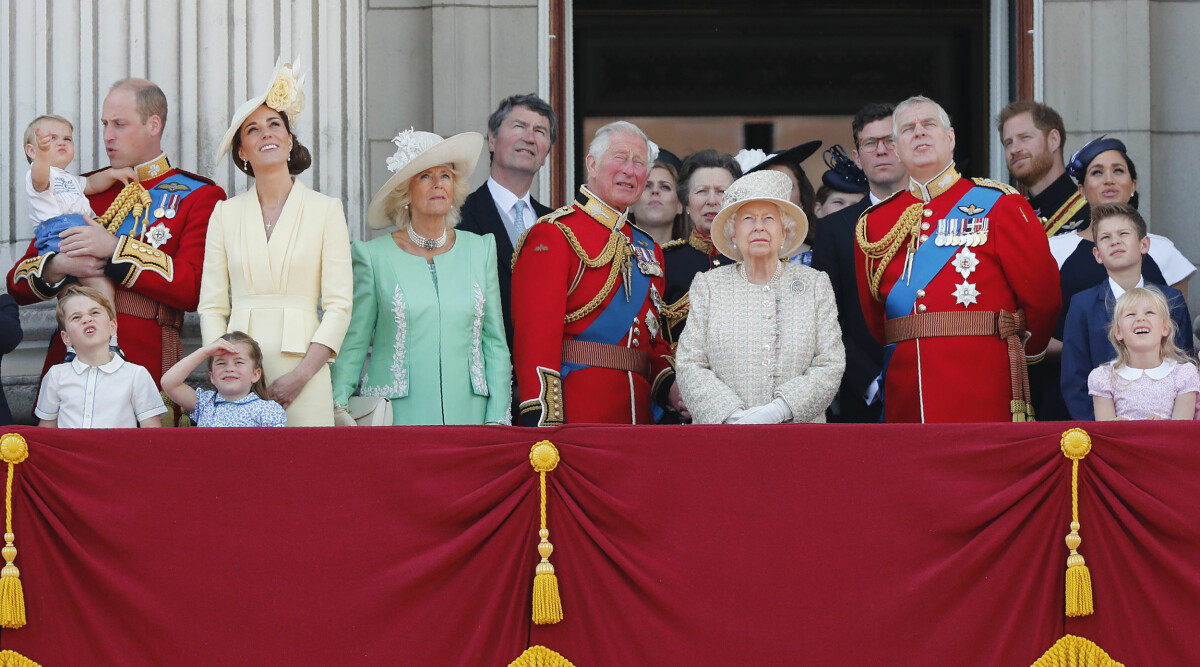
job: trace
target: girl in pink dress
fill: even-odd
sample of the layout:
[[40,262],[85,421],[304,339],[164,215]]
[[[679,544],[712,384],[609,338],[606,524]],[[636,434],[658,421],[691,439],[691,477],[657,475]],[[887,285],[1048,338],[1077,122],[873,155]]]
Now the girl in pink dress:
[[1089,394],[1093,397],[1096,421],[1162,419],[1191,420],[1195,415],[1200,384],[1197,368],[1175,344],[1175,323],[1169,316],[1169,305],[1162,293],[1152,286],[1130,289],[1117,300],[1108,336],[1117,351],[1117,359],[1093,370],[1088,377]]

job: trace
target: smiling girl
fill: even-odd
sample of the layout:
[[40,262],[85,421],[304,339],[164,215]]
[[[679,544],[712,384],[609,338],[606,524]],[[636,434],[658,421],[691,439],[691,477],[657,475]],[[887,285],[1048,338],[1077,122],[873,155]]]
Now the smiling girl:
[[1163,294],[1154,287],[1131,288],[1116,301],[1109,337],[1117,352],[1117,359],[1093,370],[1088,377],[1089,394],[1093,397],[1096,421],[1160,419],[1191,420],[1195,414],[1197,394],[1200,390],[1200,378],[1197,369],[1175,343],[1175,323],[1169,316],[1169,306]]
[[[197,426],[259,426],[266,427],[285,426],[287,421],[286,412],[279,404],[268,399],[267,385],[263,374],[261,349],[254,339],[242,332],[236,331],[227,334],[183,359],[162,376],[162,390],[184,410],[190,413]],[[196,390],[184,383],[188,375],[207,358],[209,369],[209,377],[216,390]]]

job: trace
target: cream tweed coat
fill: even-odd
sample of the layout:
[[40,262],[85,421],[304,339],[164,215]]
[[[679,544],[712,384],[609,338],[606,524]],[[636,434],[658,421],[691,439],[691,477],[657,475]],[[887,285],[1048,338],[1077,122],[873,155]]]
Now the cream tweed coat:
[[677,377],[682,397],[696,424],[720,424],[735,411],[762,405],[781,397],[790,405],[794,422],[825,422],[824,414],[838,388],[846,364],[834,295],[827,275],[798,263],[786,263],[780,277],[770,285],[753,285],[741,274],[740,265],[723,266],[695,276],[690,289],[690,313],[676,353]]

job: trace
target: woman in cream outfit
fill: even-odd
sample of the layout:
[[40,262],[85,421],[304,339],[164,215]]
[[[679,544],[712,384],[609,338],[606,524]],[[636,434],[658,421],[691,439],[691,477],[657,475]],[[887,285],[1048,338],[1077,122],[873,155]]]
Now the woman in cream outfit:
[[721,211],[712,224],[713,245],[737,263],[697,274],[690,288],[691,311],[675,356],[681,396],[695,423],[739,423],[824,422],[824,413],[836,393],[846,363],[832,287],[825,273],[783,259],[793,254],[807,235],[807,217],[788,197],[793,185],[787,175],[766,169],[741,177],[726,190]]
[[[303,106],[302,77],[289,65],[277,64],[268,93],[249,100],[238,110],[218,152],[218,160],[231,150],[236,166],[256,180],[248,191],[215,207],[209,225],[199,307],[203,341],[208,343],[231,331],[243,331],[258,341],[263,351],[263,368],[272,398],[286,408],[289,427],[334,425],[330,362],[337,353],[350,322],[352,285],[349,237],[341,201],[316,193],[294,178],[312,163],[309,154],[290,130]],[[317,317],[319,304],[324,317]]]

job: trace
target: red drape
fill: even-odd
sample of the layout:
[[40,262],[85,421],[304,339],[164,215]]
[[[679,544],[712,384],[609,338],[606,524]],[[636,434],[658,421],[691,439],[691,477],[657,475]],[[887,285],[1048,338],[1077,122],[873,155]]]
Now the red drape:
[[[1096,615],[1065,620],[1063,586],[1070,516],[1070,463],[1057,451],[1063,424],[709,427],[428,428],[109,431],[18,429],[30,442],[30,458],[17,466],[14,526],[29,619],[26,628],[2,631],[0,645],[46,665],[506,665],[531,644],[546,645],[579,665],[1029,665],[1066,632],[1089,638],[1126,665],[1188,665],[1200,655],[1200,523],[1194,510],[1200,497],[1200,446],[1194,424],[1086,424],[1095,448],[1083,462],[1080,482],[1082,547],[1094,583]],[[537,480],[528,462],[529,446],[545,437],[558,445],[563,460],[549,476],[549,528],[566,620],[556,626],[533,626],[529,619],[538,512]]]

